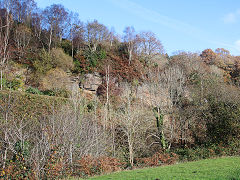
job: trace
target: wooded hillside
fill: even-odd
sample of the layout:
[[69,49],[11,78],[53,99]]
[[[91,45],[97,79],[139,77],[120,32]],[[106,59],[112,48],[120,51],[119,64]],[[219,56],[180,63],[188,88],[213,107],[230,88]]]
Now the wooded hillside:
[[178,52],[170,56],[165,52],[163,44],[153,32],[136,32],[134,27],[126,27],[121,36],[96,20],[87,22],[82,22],[76,13],[70,11],[60,4],[54,4],[44,9],[39,9],[33,0],[0,0],[0,75],[0,178],[13,179],[52,179],[73,176],[83,177],[135,167],[159,166],[165,164],[172,164],[179,160],[193,160],[225,155],[239,155],[240,151],[240,57],[231,55],[228,50],[221,48],[215,50],[207,49],[200,53],[188,52]]

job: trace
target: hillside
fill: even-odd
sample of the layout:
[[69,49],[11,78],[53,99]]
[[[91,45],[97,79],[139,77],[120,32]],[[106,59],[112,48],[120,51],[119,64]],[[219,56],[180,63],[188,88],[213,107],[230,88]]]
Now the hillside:
[[53,4],[43,9],[38,8],[34,0],[1,0],[0,6],[0,178],[9,179],[59,179],[71,176],[85,178],[96,175],[133,168],[142,168],[173,164],[183,161],[190,161],[225,156],[235,156],[240,154],[240,57],[232,55],[228,50],[220,47],[214,50],[206,49],[199,53],[180,51],[171,55],[167,54],[162,43],[156,34],[150,31],[136,31],[132,26],[126,27],[121,35],[96,20],[82,22],[77,15],[70,11],[60,4]]

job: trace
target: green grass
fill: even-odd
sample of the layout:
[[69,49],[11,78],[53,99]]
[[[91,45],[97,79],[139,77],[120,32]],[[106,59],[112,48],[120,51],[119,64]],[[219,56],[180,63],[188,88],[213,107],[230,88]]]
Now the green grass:
[[174,179],[178,180],[193,179],[204,179],[219,180],[224,179],[235,180],[240,179],[240,157],[223,157],[225,158],[211,159],[203,160],[199,161],[183,163],[174,165],[154,168],[139,169],[130,171],[124,171],[96,177],[89,178],[95,180],[153,180],[157,179],[161,180],[166,179],[172,180]]

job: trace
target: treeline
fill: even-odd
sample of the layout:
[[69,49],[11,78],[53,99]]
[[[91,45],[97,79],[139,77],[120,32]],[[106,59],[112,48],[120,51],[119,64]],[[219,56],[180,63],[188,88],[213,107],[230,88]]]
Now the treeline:
[[[129,168],[155,166],[174,163],[179,160],[193,160],[225,155],[239,155],[240,149],[240,93],[239,89],[240,81],[240,57],[231,55],[228,50],[221,48],[215,50],[207,49],[200,54],[188,52],[178,52],[171,56],[166,54],[160,40],[151,32],[136,32],[133,27],[126,27],[121,36],[96,20],[89,22],[82,22],[76,13],[71,12],[59,4],[54,4],[44,9],[39,9],[33,0],[0,0],[0,23],[1,88],[0,95],[0,177],[7,179],[45,179],[64,178],[68,176],[77,176],[84,177]],[[74,88],[71,78],[97,73],[101,76],[102,84],[97,88],[95,96],[83,89]],[[81,79],[82,83],[87,79]]]

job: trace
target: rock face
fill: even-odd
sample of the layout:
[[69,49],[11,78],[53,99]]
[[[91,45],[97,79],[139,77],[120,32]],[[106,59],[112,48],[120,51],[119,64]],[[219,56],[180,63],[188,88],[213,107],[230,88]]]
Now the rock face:
[[88,74],[84,75],[83,79],[79,84],[79,86],[80,88],[85,90],[92,91],[96,92],[98,88],[102,83],[102,78],[99,73],[91,73],[93,74]]

